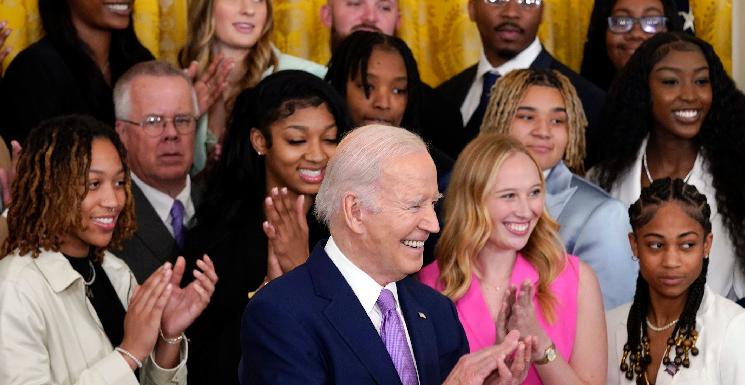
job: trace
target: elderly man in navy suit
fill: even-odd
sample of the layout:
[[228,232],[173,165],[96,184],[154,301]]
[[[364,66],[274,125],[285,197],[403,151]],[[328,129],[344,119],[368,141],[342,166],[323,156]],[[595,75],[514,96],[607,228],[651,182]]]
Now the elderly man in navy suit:
[[552,56],[542,45],[536,35],[542,19],[544,0],[468,0],[468,10],[470,19],[475,22],[479,32],[483,48],[479,62],[461,72],[442,84],[437,89],[459,106],[465,129],[461,132],[462,140],[467,143],[478,134],[491,90],[497,78],[515,69],[552,69],[557,70],[570,79],[577,91],[590,124],[587,131],[591,133],[603,105],[605,94],[602,90],[567,67]]
[[474,353],[468,353],[468,344],[452,301],[408,276],[421,269],[423,245],[430,233],[440,231],[433,205],[439,198],[434,164],[419,136],[399,128],[376,125],[359,128],[345,137],[328,165],[325,178],[316,199],[316,214],[329,225],[331,236],[325,244],[319,243],[305,264],[271,282],[257,293],[249,303],[243,317],[241,329],[242,356],[239,372],[242,385],[265,384],[311,385],[316,384],[513,384],[523,380],[530,363],[528,349],[534,349],[534,336],[519,342],[517,331],[510,332],[502,343]]

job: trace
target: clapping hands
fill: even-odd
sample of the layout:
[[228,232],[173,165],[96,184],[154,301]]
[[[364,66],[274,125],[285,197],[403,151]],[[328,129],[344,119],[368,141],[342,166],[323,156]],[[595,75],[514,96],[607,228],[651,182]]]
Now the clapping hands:
[[305,211],[305,196],[301,194],[294,200],[290,197],[287,188],[275,188],[271,190],[271,195],[265,199],[265,210],[266,220],[263,224],[263,229],[268,239],[268,278],[273,279],[293,269],[306,261],[309,255],[308,239],[309,233]]

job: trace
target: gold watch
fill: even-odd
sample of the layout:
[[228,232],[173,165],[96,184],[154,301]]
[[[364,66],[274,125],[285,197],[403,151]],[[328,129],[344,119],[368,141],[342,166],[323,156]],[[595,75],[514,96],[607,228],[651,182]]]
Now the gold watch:
[[552,342],[550,346],[544,350],[544,356],[539,360],[534,361],[535,364],[540,365],[547,364],[555,360],[557,356],[556,348],[554,343]]

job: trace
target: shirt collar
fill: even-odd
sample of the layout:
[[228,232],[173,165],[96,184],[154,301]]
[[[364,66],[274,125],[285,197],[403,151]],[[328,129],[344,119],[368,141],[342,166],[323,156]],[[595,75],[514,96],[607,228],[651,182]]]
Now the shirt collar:
[[[171,197],[167,194],[147,184],[138,177],[132,171],[131,178],[135,184],[136,183],[155,210],[158,216],[164,223],[168,223],[170,212],[175,199]],[[191,199],[191,186],[190,177],[187,173],[185,187],[175,198],[183,203],[185,210],[185,220],[190,219],[194,214],[195,209]]]
[[480,58],[477,69],[477,78],[481,78],[487,72],[497,73],[503,76],[515,69],[520,69],[529,68],[541,52],[542,48],[540,41],[537,36],[531,44],[512,59],[495,68],[489,62],[486,57],[484,50],[482,49]]
[[[334,242],[333,237],[329,237],[324,249],[331,260],[338,269],[357,297],[365,310],[368,315],[374,311],[377,300],[383,287],[346,257]],[[392,282],[384,287],[392,292],[397,304],[399,303],[397,293],[396,282]]]

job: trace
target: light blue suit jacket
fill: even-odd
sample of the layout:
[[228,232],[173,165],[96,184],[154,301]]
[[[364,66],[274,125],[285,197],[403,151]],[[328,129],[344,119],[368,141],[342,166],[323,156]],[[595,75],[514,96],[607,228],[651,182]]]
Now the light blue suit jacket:
[[596,185],[572,173],[561,161],[550,170],[546,182],[546,193],[545,202],[547,210],[560,225],[560,234],[568,253],[575,255],[590,266],[596,274],[602,291],[605,309],[611,309],[622,304],[629,302],[633,299],[638,268],[638,263],[633,260],[627,234],[631,231],[627,211],[623,203],[611,197]]

